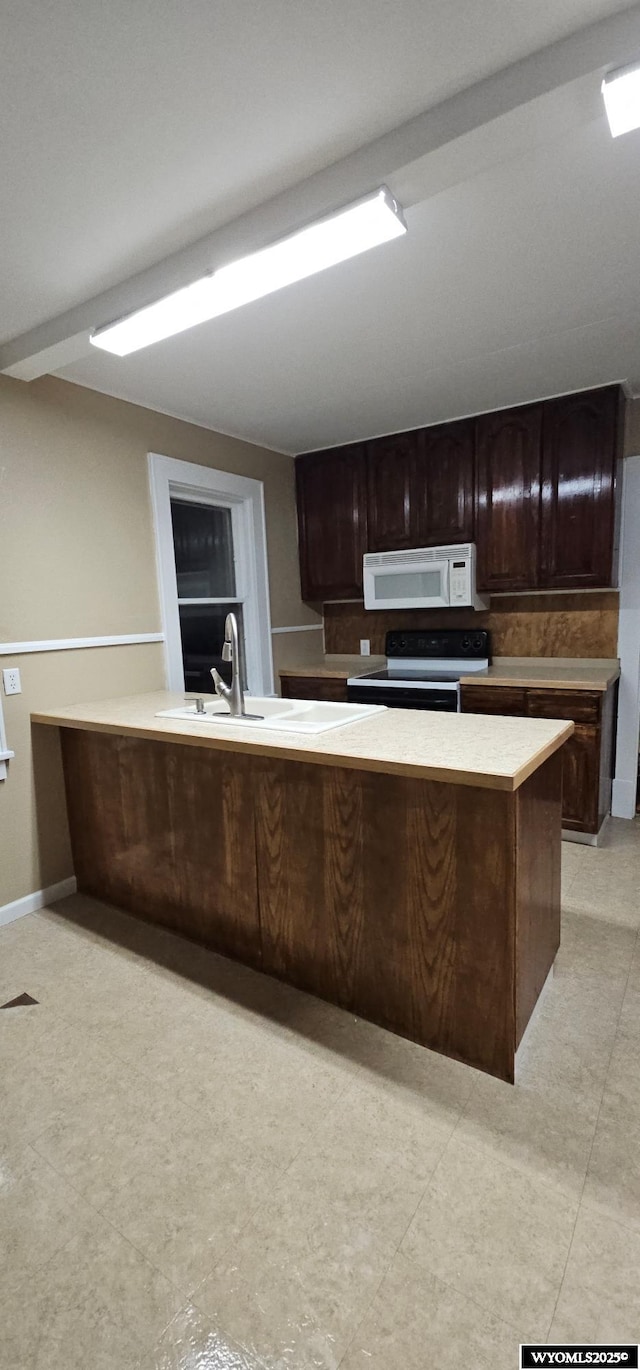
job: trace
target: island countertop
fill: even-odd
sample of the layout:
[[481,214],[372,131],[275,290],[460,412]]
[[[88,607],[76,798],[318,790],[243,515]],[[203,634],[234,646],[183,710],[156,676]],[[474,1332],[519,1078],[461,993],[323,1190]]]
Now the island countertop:
[[537,718],[502,717],[394,709],[315,736],[222,724],[193,722],[156,717],[158,711],[181,706],[184,696],[165,691],[64,707],[32,713],[32,723],[171,742],[203,748],[426,779],[497,790],[515,791],[573,734],[573,723]]

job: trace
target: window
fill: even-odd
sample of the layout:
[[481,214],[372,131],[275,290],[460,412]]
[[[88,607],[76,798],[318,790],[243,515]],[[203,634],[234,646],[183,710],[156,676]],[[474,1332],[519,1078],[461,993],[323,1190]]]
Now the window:
[[150,454],[149,465],[169,688],[194,693],[212,693],[213,687],[210,673],[213,665],[228,679],[229,668],[221,659],[226,614],[235,611],[245,647],[246,679],[243,683],[252,694],[273,694],[263,492],[261,482]]
[[212,690],[211,669],[214,665],[226,681],[230,681],[231,669],[221,658],[225,620],[231,610],[236,614],[239,630],[243,636],[243,603],[237,598],[232,513],[229,507],[172,497],[170,501],[185,689],[189,691],[206,693]]

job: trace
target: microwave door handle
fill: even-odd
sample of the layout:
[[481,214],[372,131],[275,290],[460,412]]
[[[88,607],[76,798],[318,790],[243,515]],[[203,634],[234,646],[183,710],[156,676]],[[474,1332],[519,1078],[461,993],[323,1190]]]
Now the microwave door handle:
[[442,595],[443,603],[448,606],[450,602],[449,580],[450,576],[450,562],[447,560],[442,563]]

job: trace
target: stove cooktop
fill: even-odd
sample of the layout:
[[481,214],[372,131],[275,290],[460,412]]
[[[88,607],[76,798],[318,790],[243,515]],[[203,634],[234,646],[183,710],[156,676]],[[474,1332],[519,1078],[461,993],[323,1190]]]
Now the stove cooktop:
[[464,667],[455,671],[440,670],[432,671],[425,669],[381,669],[373,672],[358,676],[357,680],[364,683],[373,681],[388,682],[405,682],[409,684],[422,681],[427,682],[457,683],[464,672]]
[[416,630],[393,630],[387,633],[385,644],[388,667],[354,677],[347,682],[349,686],[380,687],[385,685],[425,687],[434,685],[457,686],[462,675],[484,671],[490,663],[490,642],[488,630],[469,629]]

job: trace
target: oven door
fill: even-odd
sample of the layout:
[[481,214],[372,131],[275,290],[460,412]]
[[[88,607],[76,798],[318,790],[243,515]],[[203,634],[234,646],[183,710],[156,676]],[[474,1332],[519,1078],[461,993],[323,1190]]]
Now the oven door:
[[347,697],[349,702],[385,705],[389,708],[397,708],[449,712],[460,712],[460,686],[456,683],[423,682],[419,685],[414,683],[368,684],[362,683],[355,684],[347,683]]
[[449,562],[445,560],[411,562],[400,560],[395,564],[391,562],[376,566],[368,565],[365,556],[363,570],[364,600],[365,609],[431,608],[448,607],[450,603],[449,584]]

